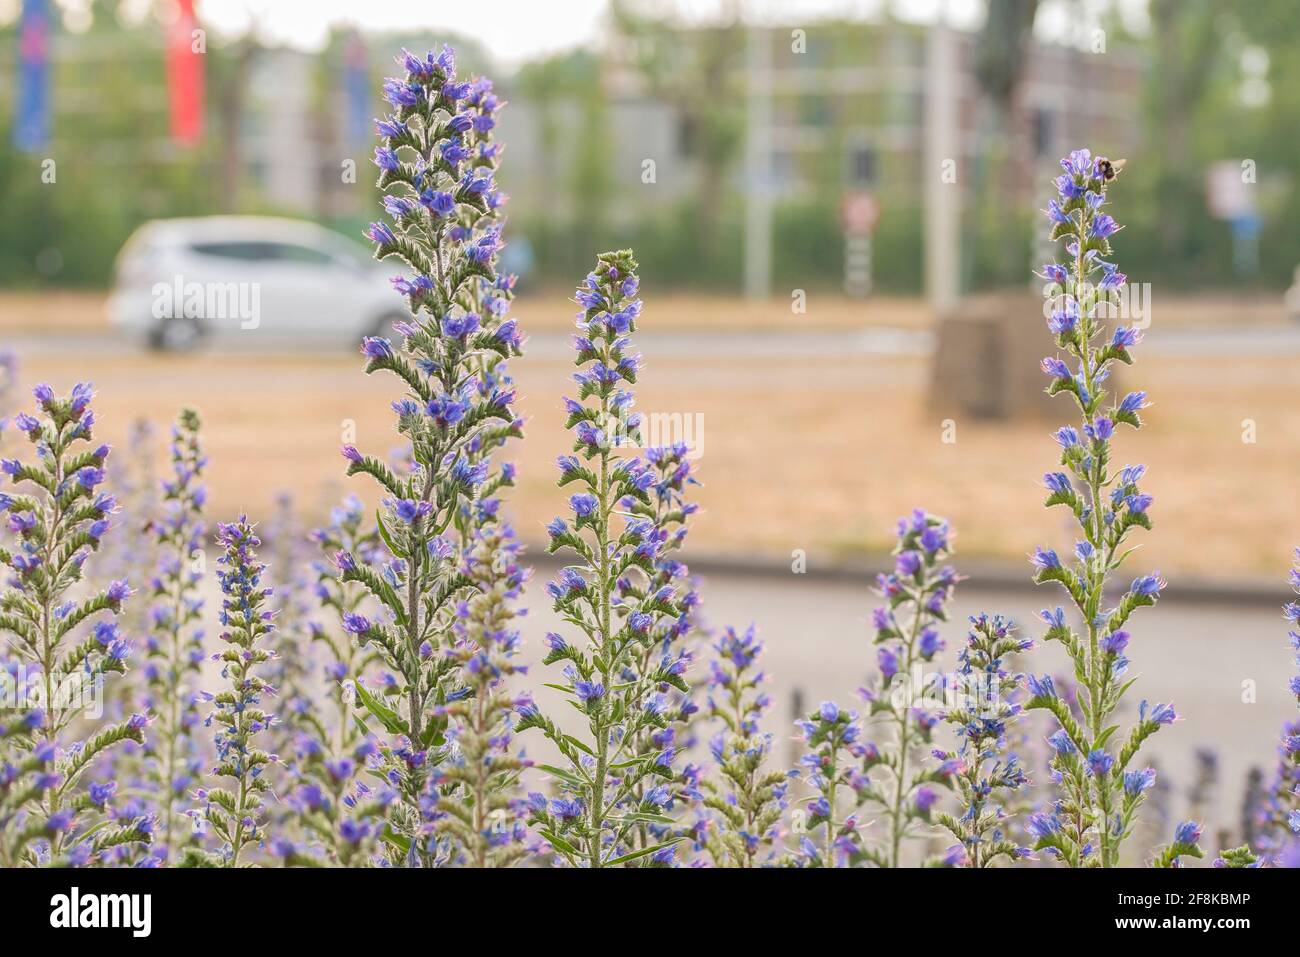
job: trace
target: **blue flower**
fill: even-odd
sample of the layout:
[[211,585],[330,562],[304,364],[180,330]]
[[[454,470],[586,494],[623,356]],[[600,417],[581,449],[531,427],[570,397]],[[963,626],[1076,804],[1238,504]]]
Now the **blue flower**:
[[1056,814],[1031,814],[1027,820],[1026,827],[1031,834],[1039,838],[1050,838],[1060,833],[1062,828],[1060,820]]
[[1088,753],[1087,760],[1090,773],[1095,777],[1102,777],[1109,773],[1114,764],[1114,758],[1102,749],[1096,749]]
[[1073,492],[1073,487],[1069,478],[1065,473],[1059,472],[1052,472],[1044,474],[1044,483],[1048,490],[1057,494],[1069,494]]
[[388,339],[380,337],[366,337],[362,339],[361,350],[364,355],[376,359],[387,359],[393,356],[392,345]]
[[1069,379],[1071,375],[1069,368],[1060,358],[1048,356],[1044,358],[1041,363],[1041,367],[1046,374],[1058,378]]
[[1144,721],[1148,720],[1158,725],[1168,725],[1173,723],[1178,719],[1172,705],[1158,704],[1151,707],[1149,717],[1147,713],[1148,707],[1147,701],[1143,700],[1139,707],[1139,720]]
[[1157,596],[1167,583],[1156,573],[1135,579],[1129,589],[1135,594],[1146,596]]
[[1131,796],[1137,796],[1150,789],[1155,783],[1157,774],[1154,768],[1144,768],[1146,769],[1126,771],[1123,778],[1124,791]]
[[401,107],[415,106],[421,100],[421,87],[417,84],[408,82],[398,79],[389,78],[384,81],[382,91],[384,99],[394,106]]
[[1114,435],[1114,423],[1109,417],[1101,416],[1084,425],[1085,434],[1095,442],[1100,443],[1108,441]]
[[1070,218],[1064,213],[1060,204],[1056,199],[1049,200],[1048,207],[1043,212],[1052,222],[1063,225],[1067,225],[1071,223]]
[[571,821],[576,820],[583,816],[585,810],[581,801],[576,799],[567,799],[561,798],[551,800],[551,806],[555,815],[563,821]]
[[346,613],[342,618],[342,626],[345,631],[352,634],[361,635],[369,631],[371,627],[371,623],[365,616],[354,613]]
[[1053,610],[1045,609],[1039,612],[1039,617],[1047,623],[1052,628],[1065,628],[1065,620],[1064,609],[1059,606]]
[[1053,435],[1064,450],[1079,445],[1080,441],[1079,435],[1076,429],[1067,426],[1060,429]]
[[1045,675],[1040,678],[1030,674],[1026,676],[1027,687],[1033,697],[1056,698],[1056,691],[1052,679],[1049,675]]
[[1144,514],[1153,501],[1153,497],[1148,494],[1132,494],[1124,497],[1124,501],[1131,513],[1136,514]]
[[1100,239],[1109,237],[1122,228],[1113,218],[1107,214],[1097,214],[1093,219],[1089,233],[1091,237]]
[[1113,348],[1122,349],[1127,349],[1137,344],[1142,340],[1143,336],[1142,332],[1138,329],[1131,327],[1127,328],[1123,327],[1117,327],[1113,335],[1111,343]]
[[1061,160],[1060,164],[1073,178],[1085,178],[1093,176],[1095,166],[1092,155],[1087,148],[1074,150],[1065,158]]
[[1054,309],[1048,319],[1048,328],[1054,335],[1063,336],[1071,332],[1077,327],[1079,318],[1078,304],[1072,299],[1066,299],[1062,306]]
[[1146,400],[1146,392],[1142,391],[1136,391],[1127,394],[1118,407],[1122,412],[1133,413],[1147,407],[1149,404]]
[[1042,268],[1041,276],[1056,284],[1061,285],[1065,284],[1069,277],[1068,270],[1062,265],[1055,263],[1046,263]]
[[1115,632],[1104,635],[1099,641],[1099,645],[1107,654],[1116,655],[1121,655],[1129,643],[1129,634],[1123,630],[1116,630]]
[[1125,487],[1136,484],[1142,477],[1145,473],[1146,469],[1145,465],[1136,465],[1123,468],[1119,474],[1119,485]]
[[439,190],[428,190],[420,193],[420,201],[435,217],[444,218],[451,216],[456,210],[456,204],[453,194],[447,191]]
[[1075,753],[1077,749],[1066,732],[1062,728],[1052,734],[1047,740],[1049,744],[1056,753],[1067,755]]
[[1057,569],[1061,568],[1061,564],[1059,558],[1054,550],[1046,549],[1039,547],[1031,558],[1031,564],[1042,570]]
[[396,244],[396,238],[391,229],[384,223],[376,222],[369,225],[365,234],[371,241],[383,245],[392,245]]
[[570,499],[570,504],[576,516],[580,519],[588,518],[594,514],[599,504],[599,500],[594,495],[588,494],[575,494]]
[[1193,845],[1199,841],[1202,831],[1201,826],[1195,822],[1189,821],[1185,822],[1180,822],[1175,829],[1175,841],[1179,843]]
[[393,117],[385,117],[387,118],[374,120],[376,132],[380,136],[384,138],[391,139],[397,138],[405,135],[408,131],[407,124]]
[[401,165],[400,161],[396,154],[392,149],[385,147],[376,147],[374,154],[373,162],[382,170],[391,171],[397,171]]

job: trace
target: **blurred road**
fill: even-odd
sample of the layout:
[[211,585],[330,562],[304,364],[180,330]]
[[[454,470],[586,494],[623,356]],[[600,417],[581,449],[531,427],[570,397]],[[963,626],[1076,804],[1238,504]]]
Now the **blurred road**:
[[[862,356],[902,356],[925,357],[933,353],[935,336],[926,330],[866,326],[857,330],[638,332],[635,347],[655,357],[799,358],[810,359]],[[1204,356],[1300,355],[1300,325],[1233,328],[1182,328],[1148,331],[1141,350],[1147,355],[1187,357]],[[50,336],[23,334],[5,337],[3,344],[29,355],[84,352],[99,355],[120,355],[139,352],[142,343],[113,333],[67,332]],[[253,331],[241,342],[225,342],[213,353],[223,354],[255,352],[263,354],[338,350],[305,341],[292,343],[268,341]],[[526,348],[528,355],[540,358],[566,357],[571,351],[569,335],[550,332],[530,334]]]

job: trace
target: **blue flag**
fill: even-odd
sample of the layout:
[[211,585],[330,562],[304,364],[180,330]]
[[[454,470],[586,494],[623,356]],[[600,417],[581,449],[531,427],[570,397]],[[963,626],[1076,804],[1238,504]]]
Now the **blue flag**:
[[365,43],[360,34],[353,32],[344,40],[343,57],[344,72],[342,85],[345,102],[345,138],[349,145],[368,141],[373,134],[371,122],[371,94],[367,51]]
[[35,152],[47,147],[50,134],[50,109],[49,96],[50,62],[49,50],[51,33],[48,0],[24,0],[18,35],[18,66],[17,93],[13,136],[15,148],[22,151]]

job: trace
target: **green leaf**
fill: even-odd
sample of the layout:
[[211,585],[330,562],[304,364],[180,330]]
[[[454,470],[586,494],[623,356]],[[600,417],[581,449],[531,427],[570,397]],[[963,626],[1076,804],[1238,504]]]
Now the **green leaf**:
[[580,853],[575,847],[563,839],[547,828],[539,828],[539,833],[554,847],[563,854],[573,857],[579,857]]
[[538,765],[539,769],[558,778],[571,786],[579,789],[583,789],[587,787],[587,783],[580,778],[570,772],[560,768],[550,765]]
[[398,550],[394,542],[383,521],[380,511],[376,509],[376,519],[378,530],[385,544],[392,555],[399,556],[405,553]]
[[594,753],[590,747],[580,740],[573,736],[565,734],[564,739],[567,743],[588,755],[594,757]]
[[1094,740],[1093,744],[1094,748],[1101,748],[1119,728],[1119,725],[1113,725],[1108,727]]
[[646,812],[634,812],[616,818],[612,817],[608,819],[611,823],[619,824],[626,823],[634,823],[657,824],[671,826],[677,823],[674,819],[658,814]]
[[631,861],[657,852],[660,850],[673,845],[679,842],[682,838],[673,838],[656,845],[650,846],[630,853],[606,862],[603,866],[611,867],[623,864]]
[[410,736],[404,721],[396,712],[379,701],[366,690],[358,681],[355,685],[358,696],[369,712],[377,718],[390,733]]

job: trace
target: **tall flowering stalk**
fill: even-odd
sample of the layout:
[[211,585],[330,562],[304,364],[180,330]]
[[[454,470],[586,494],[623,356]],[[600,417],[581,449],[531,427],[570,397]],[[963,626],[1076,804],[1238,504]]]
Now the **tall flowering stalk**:
[[799,762],[807,772],[805,782],[816,795],[807,799],[799,842],[804,865],[815,867],[835,867],[867,859],[881,864],[873,849],[864,845],[856,813],[841,816],[842,795],[853,794],[859,807],[867,797],[868,779],[857,769],[860,764],[871,761],[875,747],[862,740],[862,724],[858,712],[841,708],[828,700],[806,717],[796,721],[805,751]]
[[955,760],[957,766],[952,778],[963,809],[959,817],[941,811],[935,818],[958,842],[955,858],[971,868],[989,867],[1001,858],[1013,861],[1027,857],[1030,852],[1009,838],[1007,804],[1029,783],[1016,755],[1008,751],[1009,732],[1023,710],[1016,698],[1023,676],[1005,670],[1004,657],[1030,650],[1033,641],[1016,636],[1014,623],[999,616],[981,615],[971,618],[971,628],[953,682],[954,706],[945,712],[944,720],[952,725],[961,744],[955,754],[936,750],[935,757],[944,762]]
[[[467,246],[494,241],[504,229],[507,196],[495,186],[494,179],[504,148],[494,137],[499,110],[506,105],[494,92],[492,82],[483,76],[470,79],[467,93],[460,104],[460,116],[469,118],[469,127],[460,135],[464,149],[468,151],[477,176],[494,183],[483,192],[483,207],[465,202],[456,206],[447,233],[448,237]],[[491,463],[491,457],[511,439],[521,434],[519,421],[489,423],[466,445],[465,456],[472,465],[489,462],[489,471],[476,489],[473,501],[465,500],[455,521],[463,550],[473,549],[476,528],[497,518],[501,502],[497,492],[514,484],[515,470],[511,463]],[[517,352],[522,342],[515,319],[507,317],[514,294],[516,275],[497,273],[472,277],[460,299],[467,310],[483,318],[484,326],[494,328],[499,336],[511,342]],[[513,391],[513,381],[508,372],[508,353],[493,349],[480,350],[468,359],[477,374],[477,390],[480,397]]]
[[1047,393],[1071,395],[1082,418],[1081,429],[1067,426],[1056,432],[1064,471],[1045,474],[1048,507],[1065,506],[1075,515],[1080,535],[1071,560],[1063,561],[1054,550],[1039,548],[1032,558],[1037,583],[1055,582],[1065,589],[1081,617],[1083,634],[1078,634],[1062,608],[1044,611],[1045,639],[1062,643],[1073,661],[1078,688],[1079,721],[1048,679],[1030,677],[1028,709],[1049,709],[1063,730],[1052,765],[1064,793],[1056,809],[1040,819],[1039,845],[1072,865],[1114,866],[1155,771],[1129,768],[1144,740],[1177,717],[1170,705],[1141,703],[1137,721],[1120,745],[1111,718],[1132,682],[1127,677],[1128,618],[1137,608],[1154,605],[1166,583],[1156,573],[1136,578],[1114,607],[1104,606],[1106,581],[1128,554],[1124,544],[1133,528],[1151,529],[1151,497],[1138,487],[1146,468],[1139,464],[1112,469],[1112,441],[1119,426],[1141,427],[1140,411],[1148,405],[1145,392],[1132,392],[1113,402],[1104,387],[1114,362],[1131,363],[1130,349],[1141,340],[1139,330],[1120,326],[1107,338],[1100,312],[1127,280],[1116,265],[1102,258],[1111,255],[1110,238],[1122,227],[1102,209],[1118,169],[1109,161],[1080,149],[1061,161],[1064,172],[1057,180],[1059,196],[1051,201],[1045,214],[1053,221],[1052,240],[1066,238],[1069,264],[1045,264],[1042,275],[1051,283],[1049,327],[1064,354],[1045,357],[1041,366],[1051,380]]
[[[651,637],[641,648],[634,671],[648,682],[641,691],[650,695],[650,705],[664,717],[665,725],[646,724],[637,732],[641,739],[632,746],[635,751],[688,747],[688,722],[700,710],[691,697],[667,684],[653,682],[657,663],[677,662],[680,671],[693,656],[700,599],[688,567],[678,556],[688,534],[687,523],[699,506],[687,500],[688,486],[698,485],[687,445],[680,441],[670,445],[645,449],[645,468],[653,475],[646,502],[628,494],[619,504],[633,517],[637,535],[647,521],[654,530],[639,546],[653,559],[653,572],[647,576],[621,574],[616,582],[618,604],[627,608],[664,589],[674,589],[680,613],[674,618],[665,617],[652,626]],[[699,767],[690,763],[679,771],[670,786],[670,801],[662,809],[671,813],[679,801],[688,803],[699,799]],[[639,825],[635,841],[640,848],[665,837],[670,829],[661,823],[646,821]],[[635,799],[643,800],[650,788],[660,784],[643,781],[635,789]],[[560,466],[562,473],[568,463],[562,460]]]
[[0,472],[22,491],[0,494],[0,512],[6,515],[14,546],[0,549],[0,562],[10,575],[0,596],[0,626],[15,664],[0,676],[13,682],[19,712],[0,712],[5,738],[17,755],[0,770],[0,818],[5,822],[0,848],[5,863],[88,864],[116,846],[151,842],[154,822],[147,815],[118,826],[106,821],[112,782],[82,784],[89,770],[108,749],[127,740],[142,744],[148,719],[140,714],[101,724],[88,740],[68,740],[68,733],[78,718],[95,717],[104,704],[104,677],[123,674],[130,648],[114,621],[131,592],[125,579],[88,593],[81,588],[86,562],[99,548],[117,504],[112,496],[97,490],[104,480],[108,445],[93,445],[92,389],[80,383],[64,398],[42,383],[33,390],[39,414],[19,413],[12,424],[36,449],[36,462],[0,459]]
[[201,475],[207,462],[200,443],[200,417],[194,409],[182,409],[172,432],[171,455],[172,475],[162,482],[162,511],[149,527],[157,544],[158,562],[150,584],[152,597],[144,672],[147,704],[156,721],[148,746],[149,775],[154,785],[162,828],[160,853],[164,861],[173,854],[190,828],[178,806],[202,768],[193,732],[200,719],[196,685],[203,658],[203,631],[198,625],[204,603],[198,592],[202,581],[201,561],[206,525],[202,517],[207,494]]
[[757,666],[763,648],[752,625],[741,633],[728,626],[713,646],[716,656],[709,664],[707,716],[723,725],[708,743],[720,779],[702,779],[703,805],[717,814],[716,820],[707,824],[700,841],[716,866],[746,868],[758,866],[764,853],[771,855],[786,802],[789,774],[765,766],[770,758],[773,735],[762,731],[759,723],[772,701],[760,688],[766,679]]
[[932,741],[932,732],[939,719],[938,708],[928,707],[925,697],[931,682],[923,670],[945,646],[938,627],[947,620],[946,606],[960,577],[948,562],[951,533],[948,522],[919,509],[898,521],[894,571],[877,577],[877,587],[885,602],[873,612],[879,679],[876,687],[862,689],[873,725],[884,732],[884,740],[866,747],[860,771],[866,780],[858,785],[859,799],[881,815],[886,833],[878,845],[863,849],[867,860],[879,866],[900,867],[904,840],[930,819],[930,811],[939,796],[930,785],[948,786],[950,765],[929,766],[919,758]]
[[275,689],[258,674],[275,657],[265,644],[274,627],[272,612],[264,607],[274,591],[262,584],[266,566],[256,558],[261,542],[246,517],[240,516],[237,522],[218,524],[217,540],[223,549],[217,574],[223,595],[220,638],[227,646],[212,657],[221,664],[221,675],[228,687],[214,694],[203,694],[214,706],[204,723],[217,726],[214,735],[218,763],[212,770],[213,777],[228,779],[229,787],[202,787],[196,794],[205,807],[200,812],[222,844],[218,861],[228,867],[237,867],[246,848],[265,840],[264,823],[266,812],[263,796],[271,787],[263,772],[278,759],[260,748],[257,738],[271,726],[274,716],[263,708],[263,699],[274,695]]
[[[574,524],[558,518],[548,526],[551,553],[567,548],[578,556],[547,588],[558,614],[585,639],[579,643],[551,633],[545,665],[564,662],[564,683],[555,685],[587,721],[586,739],[567,733],[532,704],[521,709],[519,729],[540,728],[558,748],[566,767],[545,766],[565,795],[549,804],[539,795],[533,796],[532,821],[556,853],[570,864],[601,868],[641,860],[664,865],[672,860],[678,835],[646,842],[646,826],[670,827],[674,822],[662,812],[671,801],[676,748],[656,735],[681,718],[681,704],[668,701],[660,688],[688,692],[683,676],[689,659],[678,651],[650,654],[684,610],[673,583],[649,589],[659,571],[654,563],[667,533],[651,514],[656,474],[640,457],[622,457],[622,447],[640,444],[640,415],[630,411],[634,395],[622,385],[635,383],[640,362],[629,341],[641,311],[635,258],[627,250],[602,254],[575,296],[582,307],[575,339],[578,397],[565,400],[575,455],[560,458],[560,486],[579,488],[570,498]],[[623,577],[637,582],[636,587],[620,587]]]
[[513,795],[521,771],[529,764],[512,751],[512,726],[516,710],[528,702],[513,695],[506,684],[511,676],[527,670],[516,659],[521,637],[513,621],[519,614],[514,608],[528,575],[519,562],[519,547],[509,526],[497,523],[481,526],[463,560],[463,572],[478,588],[457,606],[454,644],[445,654],[459,665],[459,679],[470,693],[458,695],[442,709],[451,721],[452,755],[437,768],[437,829],[448,836],[461,862],[478,868],[508,866],[527,853],[523,843],[526,832]]
[[337,556],[343,582],[359,581],[384,610],[387,621],[354,616],[345,625],[361,644],[375,643],[400,683],[385,702],[358,683],[358,695],[371,716],[399,741],[385,750],[389,779],[401,798],[390,816],[389,843],[394,859],[431,864],[435,858],[425,797],[431,763],[445,744],[446,716],[437,711],[447,703],[456,663],[437,651],[451,646],[455,598],[474,584],[460,572],[448,530],[480,496],[491,471],[482,449],[522,430],[510,409],[514,391],[492,375],[493,359],[519,354],[520,337],[515,323],[476,309],[487,302],[484,285],[495,285],[500,229],[466,226],[467,209],[486,215],[495,192],[492,166],[481,164],[480,138],[486,136],[483,102],[468,104],[474,84],[456,80],[454,53],[446,46],[440,54],[402,56],[405,76],[385,82],[384,95],[394,113],[377,124],[381,142],[375,155],[385,207],[393,223],[373,223],[368,232],[379,259],[398,257],[415,275],[394,280],[414,316],[396,326],[402,344],[374,336],[363,341],[367,373],[389,371],[403,383],[407,395],[393,403],[399,434],[412,445],[413,465],[404,475],[350,446],[344,449],[349,475],[364,471],[387,493],[377,526],[393,559],[379,570],[359,563],[346,551]]

